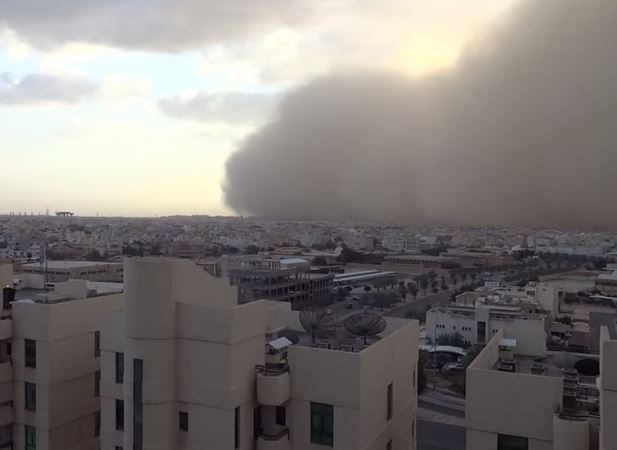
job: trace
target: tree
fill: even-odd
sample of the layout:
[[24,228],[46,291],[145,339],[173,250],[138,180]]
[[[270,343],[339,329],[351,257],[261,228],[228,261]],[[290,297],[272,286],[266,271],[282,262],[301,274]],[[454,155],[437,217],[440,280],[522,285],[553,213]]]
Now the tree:
[[366,285],[364,287],[364,291],[368,293],[369,292],[373,289],[370,286]]
[[448,285],[446,285],[445,283],[441,285],[441,290],[443,291],[447,291],[449,289]]
[[465,342],[463,336],[457,332],[449,333],[443,334],[437,337],[436,341],[437,345],[442,345],[453,346],[463,348],[465,348]]
[[256,246],[256,245],[250,244],[252,245],[248,245],[245,249],[245,254],[250,255],[258,254],[259,252],[259,247]]
[[437,286],[435,286],[431,288],[431,292],[434,294],[436,294],[440,291],[439,290]]
[[423,294],[426,295],[426,289],[427,289],[429,285],[429,281],[428,278],[421,278],[419,282],[423,290]]
[[407,289],[410,294],[414,297],[414,300],[417,296],[418,292],[418,288],[416,284],[409,282],[407,285]]
[[313,259],[312,263],[317,266],[325,266],[327,265],[327,261],[325,257],[323,256],[317,256]]
[[405,282],[401,282],[401,284],[399,284],[399,293],[401,297],[403,300],[406,299],[408,293],[407,288],[404,283]]

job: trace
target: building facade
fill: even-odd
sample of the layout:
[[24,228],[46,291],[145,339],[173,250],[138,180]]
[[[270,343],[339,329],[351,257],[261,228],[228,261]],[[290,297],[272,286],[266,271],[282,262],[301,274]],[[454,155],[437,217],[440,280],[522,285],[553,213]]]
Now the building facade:
[[[605,328],[602,333],[602,355],[555,354],[541,359],[518,352],[516,342],[501,330],[495,335],[467,369],[466,406],[467,448],[477,450],[609,450],[617,448],[617,435],[615,424],[617,413],[616,391],[617,367],[615,360],[617,353],[617,340],[611,340]],[[587,372],[584,368],[597,367],[598,358],[600,362],[600,373]]]
[[23,273],[30,274],[38,274],[46,277],[46,282],[62,282],[71,279],[81,279],[93,281],[121,282],[123,277],[123,267],[122,263],[116,263],[85,261],[47,261],[47,262],[24,264],[21,267]]
[[[320,340],[313,342],[300,325],[298,311],[292,311],[289,304],[262,300],[238,305],[236,288],[223,279],[213,277],[187,260],[132,259],[125,262],[125,310],[109,322],[102,333],[102,449],[219,450],[314,450],[328,448],[340,450],[415,450],[416,408],[417,322],[400,319],[388,319],[386,330],[366,345],[358,341]],[[284,336],[296,335],[295,344]]]
[[[55,292],[27,299],[4,303],[0,321],[0,448],[36,450],[94,450],[99,448],[100,419],[99,379],[100,369],[100,328],[113,311],[121,309],[122,295],[116,295],[87,298],[86,282],[81,279],[58,284]],[[9,289],[4,290],[5,300],[13,300]]]

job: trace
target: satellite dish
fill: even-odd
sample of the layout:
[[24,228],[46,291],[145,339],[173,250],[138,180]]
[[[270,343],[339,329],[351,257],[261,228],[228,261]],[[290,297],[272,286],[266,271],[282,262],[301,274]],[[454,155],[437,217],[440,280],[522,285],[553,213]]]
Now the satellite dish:
[[379,315],[367,312],[362,312],[353,315],[344,320],[343,325],[346,330],[351,334],[364,337],[364,343],[366,346],[369,337],[375,336],[384,331],[387,325],[385,320]]
[[311,334],[312,342],[315,342],[316,337],[329,337],[335,329],[335,323],[332,315],[328,314],[325,309],[319,308],[321,309],[305,309],[300,312],[300,321],[302,326],[307,332]]

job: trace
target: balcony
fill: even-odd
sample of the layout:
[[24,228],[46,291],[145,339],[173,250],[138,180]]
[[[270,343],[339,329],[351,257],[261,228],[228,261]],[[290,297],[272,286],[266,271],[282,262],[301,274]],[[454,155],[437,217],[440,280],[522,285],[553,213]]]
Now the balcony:
[[287,364],[279,366],[257,366],[257,400],[261,405],[272,406],[278,406],[283,404],[289,400],[290,396],[290,375]]
[[0,318],[0,340],[5,340],[14,338],[13,337],[13,323],[12,319],[4,316]]
[[14,418],[12,401],[7,401],[9,402],[0,403],[0,427],[2,427],[13,423]]
[[290,450],[289,431],[288,429],[285,429],[280,432],[276,434],[270,434],[262,433],[257,439],[257,450]]
[[0,384],[3,384],[12,381],[13,377],[11,360],[7,358],[8,359],[2,360],[0,360]]

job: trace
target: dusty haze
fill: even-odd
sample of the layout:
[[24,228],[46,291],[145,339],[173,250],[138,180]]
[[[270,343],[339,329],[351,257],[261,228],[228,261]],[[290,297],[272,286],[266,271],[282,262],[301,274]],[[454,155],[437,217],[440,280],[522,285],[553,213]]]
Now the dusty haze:
[[343,219],[406,223],[442,222],[486,224],[603,227],[617,227],[617,2],[613,0],[535,0],[523,2],[486,42],[466,52],[455,71],[419,80],[386,74],[351,74],[318,79],[286,95],[270,122],[251,136],[228,160],[224,190],[227,204],[240,214],[339,220]]

